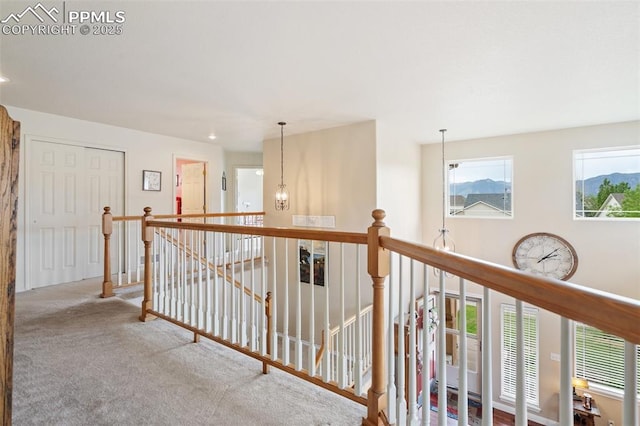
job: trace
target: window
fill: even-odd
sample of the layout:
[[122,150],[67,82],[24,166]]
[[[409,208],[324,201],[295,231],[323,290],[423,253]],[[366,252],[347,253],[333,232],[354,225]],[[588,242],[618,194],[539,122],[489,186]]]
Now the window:
[[640,218],[640,146],[602,150],[586,150],[574,151],[575,218],[603,218],[607,219],[634,218]]
[[512,217],[512,158],[493,158],[491,159],[481,159],[452,161],[448,163],[448,186],[449,190],[448,215],[454,217],[487,217],[508,218]]
[[[622,338],[609,334],[587,325],[576,323],[575,328],[575,376],[587,379],[590,385],[596,384],[619,390],[624,390],[625,373],[624,368],[624,342]],[[638,371],[636,376],[638,389],[640,390],[640,347],[636,346]]]
[[[514,305],[501,304],[501,398],[508,400],[515,400],[516,396],[516,309]],[[525,376],[526,383],[525,392],[527,404],[537,408],[539,404],[538,341],[538,310],[533,308],[524,308],[523,313],[524,330]]]

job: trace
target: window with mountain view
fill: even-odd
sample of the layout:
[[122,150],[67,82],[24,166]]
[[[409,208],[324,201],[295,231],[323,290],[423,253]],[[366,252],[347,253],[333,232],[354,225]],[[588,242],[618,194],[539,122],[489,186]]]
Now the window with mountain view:
[[575,217],[583,219],[607,219],[640,218],[640,146],[602,150],[586,150],[574,151]]
[[490,158],[455,161],[448,162],[448,215],[454,217],[479,217],[512,218],[512,157],[502,157],[500,158]]

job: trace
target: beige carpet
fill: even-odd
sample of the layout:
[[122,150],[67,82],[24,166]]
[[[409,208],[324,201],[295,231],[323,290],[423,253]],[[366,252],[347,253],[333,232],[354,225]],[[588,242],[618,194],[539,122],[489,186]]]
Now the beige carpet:
[[100,280],[86,280],[80,282],[34,290],[16,295],[13,414],[13,425],[359,425],[366,412],[365,407],[275,369],[268,376],[261,373],[262,363],[205,339],[197,344],[192,343],[192,334],[162,320],[142,323],[137,320],[139,308],[124,300],[131,295],[106,299],[98,299]]

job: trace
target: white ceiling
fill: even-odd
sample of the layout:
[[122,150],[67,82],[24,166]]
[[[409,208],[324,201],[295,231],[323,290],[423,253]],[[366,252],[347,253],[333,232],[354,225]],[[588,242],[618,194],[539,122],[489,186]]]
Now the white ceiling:
[[[126,17],[122,35],[18,36],[0,34],[0,74],[12,80],[0,86],[0,103],[9,105],[209,143],[207,137],[212,131],[218,136],[214,142],[231,151],[262,150],[262,139],[279,136],[278,120],[288,121],[285,134],[299,133],[365,120],[378,119],[397,136],[397,142],[426,143],[439,141],[439,128],[448,127],[447,140],[454,140],[640,119],[640,2],[467,2],[306,2],[177,2],[112,2],[66,2],[67,9],[124,10]],[[0,1],[0,19],[37,3]],[[43,0],[45,6],[62,4]]]

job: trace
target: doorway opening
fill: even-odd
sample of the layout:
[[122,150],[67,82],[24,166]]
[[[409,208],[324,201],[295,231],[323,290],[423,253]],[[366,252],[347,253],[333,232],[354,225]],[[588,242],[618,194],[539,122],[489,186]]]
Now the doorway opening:
[[251,166],[247,167],[236,167],[235,172],[236,183],[235,194],[235,212],[254,212],[263,211],[263,176],[264,174],[262,166]]

